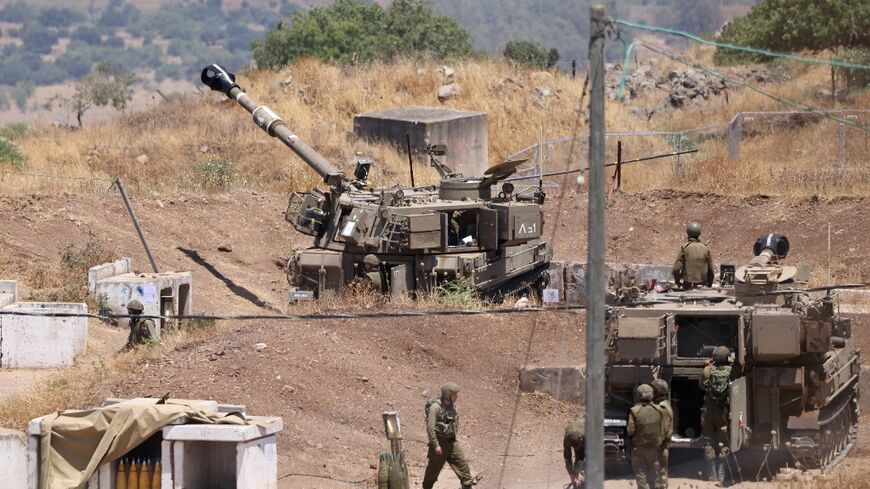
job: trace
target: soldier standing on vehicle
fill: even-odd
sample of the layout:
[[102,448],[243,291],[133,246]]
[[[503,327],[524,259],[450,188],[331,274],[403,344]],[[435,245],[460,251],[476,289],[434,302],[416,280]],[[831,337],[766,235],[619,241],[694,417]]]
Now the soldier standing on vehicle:
[[632,448],[632,464],[638,489],[662,488],[666,487],[666,482],[660,480],[659,463],[659,456],[665,439],[670,438],[672,427],[662,409],[653,402],[653,388],[647,384],[642,384],[637,389],[638,403],[629,410],[627,429],[628,435]]
[[571,487],[576,488],[580,487],[582,480],[583,463],[585,454],[585,421],[583,417],[573,422],[566,427],[563,442],[563,455],[565,462],[565,466],[570,478],[570,483]]
[[128,312],[131,316],[129,323],[130,331],[125,349],[129,349],[135,346],[152,341],[158,341],[159,338],[155,324],[151,318],[143,319],[139,317],[145,308],[139,300],[134,300],[129,302],[127,306]]
[[[662,379],[655,379],[650,384],[654,391],[654,401],[662,410],[662,415],[667,418],[666,422],[669,426],[673,427],[674,415],[673,410],[669,398],[669,387],[667,382]],[[663,442],[661,451],[659,455],[659,481],[662,485],[662,487],[666,487],[668,481],[669,451],[670,435],[668,435]]]
[[690,222],[685,229],[689,241],[682,246],[672,270],[676,286],[688,289],[700,286],[712,287],[714,278],[714,272],[711,252],[709,246],[700,241],[701,227],[697,222]]
[[708,480],[723,487],[725,476],[725,460],[729,453],[729,443],[727,437],[729,418],[729,390],[732,368],[729,363],[730,351],[726,346],[718,346],[713,350],[712,360],[708,360],[699,383],[700,388],[705,392],[701,416],[702,434],[704,441],[704,454],[708,467]]
[[441,386],[441,397],[427,402],[426,409],[427,432],[429,444],[428,455],[428,463],[422,485],[422,489],[432,489],[445,463],[449,464],[459,479],[463,489],[470,489],[475,482],[463,451],[457,439],[459,423],[455,403],[458,398],[459,386],[451,381]]

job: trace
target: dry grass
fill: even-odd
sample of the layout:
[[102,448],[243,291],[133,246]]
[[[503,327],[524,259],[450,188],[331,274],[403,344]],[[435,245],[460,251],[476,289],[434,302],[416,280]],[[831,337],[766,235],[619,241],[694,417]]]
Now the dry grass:
[[12,396],[0,401],[0,427],[23,430],[31,419],[61,410],[100,406],[105,398],[112,397],[111,386],[122,379],[133,378],[140,374],[139,366],[143,363],[160,358],[177,347],[197,341],[204,341],[214,336],[217,330],[213,329],[181,330],[165,337],[162,344],[119,353],[115,357],[91,359],[90,363],[83,362],[80,358],[77,366],[58,373],[32,390]]
[[[258,130],[239,106],[214,93],[189,97],[78,131],[44,127],[17,141],[27,158],[27,171],[83,177],[121,177],[134,192],[220,192],[240,186],[279,192],[309,189],[320,181],[297,156]],[[371,174],[377,184],[407,183],[406,156],[385,145],[364,143],[353,136],[352,121],[354,114],[404,105],[439,106],[435,93],[444,80],[436,64],[406,61],[388,65],[340,68],[312,60],[302,60],[279,73],[264,71],[240,74],[239,82],[254,98],[284,116],[289,127],[340,167],[350,171],[355,154],[371,157],[378,163]],[[836,123],[827,122],[780,130],[767,136],[763,127],[744,138],[742,159],[726,163],[724,138],[699,141],[700,154],[687,158],[683,173],[676,174],[671,163],[643,164],[625,168],[624,179],[626,189],[677,188],[727,193],[858,194],[870,190],[866,135],[850,128],[850,139],[862,143],[849,151],[849,174],[819,174],[819,169],[830,167],[831,156],[837,154]],[[583,82],[558,73],[534,72],[487,59],[456,64],[455,80],[461,84],[464,92],[444,105],[489,113],[490,165],[540,139],[587,133],[585,113],[578,113]],[[650,120],[630,114],[631,107],[653,108],[664,95],[656,92],[623,104],[608,103],[607,123],[610,130],[674,130],[727,122],[736,111],[784,109],[781,105],[747,90],[730,89],[727,104],[724,97],[685,110],[653,116]],[[0,185],[5,193],[104,191],[105,183],[77,182],[0,175]],[[817,89],[828,85],[825,68],[790,67],[791,81],[766,87],[779,94],[802,100],[812,100]],[[626,158],[671,150],[673,146],[660,139],[626,139]],[[586,148],[581,144],[565,147],[548,169],[585,159]],[[553,93],[543,109],[532,102],[532,89],[546,85]],[[870,94],[857,94],[845,105],[866,108]],[[433,184],[437,176],[432,170],[418,178]],[[691,55],[707,60],[710,51],[696,50]],[[284,88],[278,82],[292,75],[294,83]],[[615,141],[609,141],[609,159],[615,158]],[[663,68],[678,67],[671,61],[661,63]]]

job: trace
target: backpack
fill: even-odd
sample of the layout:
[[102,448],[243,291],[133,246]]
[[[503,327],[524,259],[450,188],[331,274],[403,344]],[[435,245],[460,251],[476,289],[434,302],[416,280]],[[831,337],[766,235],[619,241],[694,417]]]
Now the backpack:
[[723,405],[728,401],[729,393],[731,366],[713,366],[708,377],[705,382],[705,391],[708,397],[717,404]]
[[437,403],[440,405],[441,401],[440,398],[434,398],[428,400],[425,405],[424,421],[424,425],[428,420],[428,419],[431,407],[433,404]]

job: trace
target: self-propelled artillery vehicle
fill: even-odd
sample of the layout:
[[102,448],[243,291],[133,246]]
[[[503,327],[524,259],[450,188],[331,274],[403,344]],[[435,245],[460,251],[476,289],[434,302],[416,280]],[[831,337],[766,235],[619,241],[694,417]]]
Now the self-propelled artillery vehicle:
[[722,265],[720,287],[685,290],[622,290],[608,320],[607,335],[605,451],[608,461],[617,466],[624,464],[627,454],[626,420],[636,386],[660,377],[668,382],[675,417],[671,448],[702,448],[701,417],[704,395],[698,382],[715,346],[726,346],[731,351],[733,366],[730,386],[728,442],[732,453],[763,455],[774,453],[806,469],[829,469],[842,460],[854,444],[857,436],[859,351],[851,335],[850,319],[839,316],[837,296],[828,289],[823,297],[815,297],[810,289],[795,289],[796,268],[782,265],[790,246],[785,236],[774,234],[759,238],[754,247],[754,256],[747,266]]
[[543,215],[541,209],[545,196],[539,187],[532,187],[530,193],[516,192],[511,182],[504,182],[524,160],[508,161],[489,168],[482,177],[464,177],[454,174],[435,158],[446,150],[439,147],[428,148],[432,164],[441,172],[443,178],[437,186],[375,188],[367,182],[371,161],[358,161],[352,177],[347,176],[336,166],[300,139],[273,111],[251,99],[235,81],[235,76],[216,64],[202,70],[201,80],[204,84],[236,101],[252,115],[255,123],[271,136],[278,138],[322,177],[326,188],[291,194],[285,218],[299,232],[312,238],[312,246],[294,252],[287,265],[292,297],[323,297],[338,294],[349,284],[365,274],[364,258],[373,253],[379,260],[382,292],[395,294],[428,292],[445,282],[463,279],[483,295],[496,298],[528,288],[538,291],[545,285],[552,249],[542,238]]

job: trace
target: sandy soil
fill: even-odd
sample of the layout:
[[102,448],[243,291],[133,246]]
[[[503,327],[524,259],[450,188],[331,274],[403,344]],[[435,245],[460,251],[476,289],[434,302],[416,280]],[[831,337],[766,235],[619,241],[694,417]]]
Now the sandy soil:
[[[392,409],[402,413],[413,478],[418,483],[426,461],[422,415],[425,398],[448,378],[463,386],[458,406],[462,417],[462,437],[474,470],[485,473],[481,487],[526,488],[562,487],[565,482],[558,441],[564,425],[580,409],[539,395],[517,395],[517,367],[526,364],[581,364],[584,358],[585,332],[582,314],[549,313],[415,319],[274,321],[221,325],[214,338],[177,347],[162,358],[141,365],[141,378],[116,382],[106,387],[115,397],[171,394],[175,397],[208,398],[247,405],[251,413],[283,416],[286,426],[279,439],[281,489],[349,487],[355,485],[334,480],[361,481],[370,488],[378,453],[387,449],[380,413]],[[704,238],[713,246],[716,261],[746,261],[756,236],[773,231],[788,234],[793,250],[790,261],[827,269],[827,225],[832,223],[832,269],[850,277],[870,276],[870,248],[864,238],[870,221],[865,199],[784,199],[764,197],[740,198],[660,191],[633,195],[617,194],[608,208],[608,261],[669,263],[682,240],[684,222],[694,218],[705,226]],[[161,268],[194,271],[193,310],[228,314],[285,309],[286,281],[279,267],[303,240],[282,219],[287,197],[240,192],[213,196],[139,196],[134,203]],[[65,245],[84,242],[92,232],[119,256],[132,256],[136,267],[146,270],[147,262],[118,196],[60,196],[0,197],[0,236],[3,278],[26,278],[28,270],[38,264],[56,263]],[[560,260],[585,258],[585,203],[569,191],[562,200],[546,204],[547,230]],[[90,355],[108,355],[123,343],[124,332],[92,324]],[[51,373],[0,372],[0,395],[46,380]],[[675,458],[673,483],[677,486],[707,487],[697,481],[698,460]],[[865,422],[859,446],[838,472],[867,471],[868,449]],[[867,316],[856,316],[854,330],[862,348],[868,347]],[[437,488],[457,488],[456,479],[446,470]],[[634,483],[625,478],[609,482],[607,487],[629,487]],[[229,243],[233,252],[218,252],[217,246]],[[269,346],[260,353],[253,348],[259,341]]]

